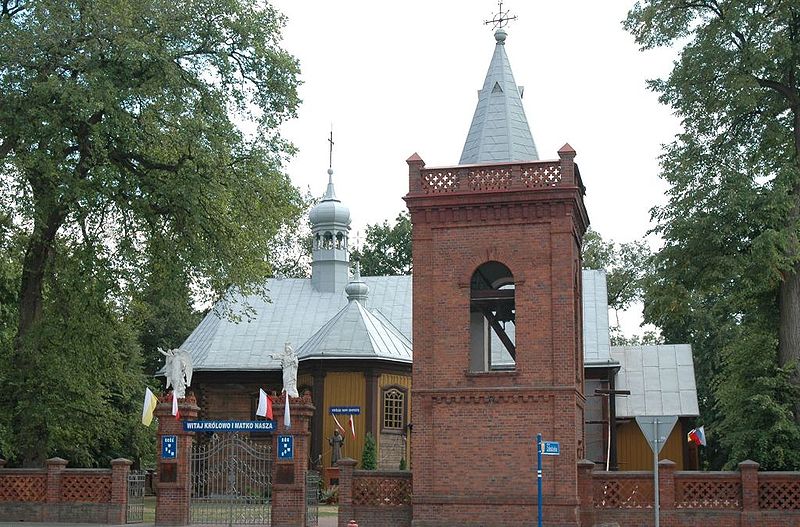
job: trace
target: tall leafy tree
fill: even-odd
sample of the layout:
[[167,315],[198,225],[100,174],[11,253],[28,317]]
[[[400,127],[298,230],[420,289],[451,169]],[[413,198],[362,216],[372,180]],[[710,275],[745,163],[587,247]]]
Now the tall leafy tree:
[[[42,366],[64,363],[50,329],[58,325],[56,301],[86,291],[68,289],[63,269],[81,269],[90,285],[94,277],[102,277],[100,289],[113,296],[113,285],[135,284],[140,269],[147,265],[147,248],[155,245],[172,254],[164,260],[176,269],[166,275],[186,276],[193,291],[212,296],[228,291],[257,292],[269,272],[270,239],[284,224],[295,222],[302,209],[302,197],[281,171],[281,161],[292,149],[277,135],[276,126],[296,113],[298,62],[279,46],[283,18],[269,4],[255,0],[224,0],[184,2],[161,0],[19,0],[0,2],[0,118],[0,213],[12,218],[24,242],[15,312],[17,321],[10,361],[15,367],[14,383],[5,378],[0,390],[16,403],[11,409],[14,434],[22,438],[38,438],[38,450],[21,453],[26,463],[40,462],[51,448],[54,435],[41,409],[54,401],[30,391]],[[115,312],[127,302],[123,293],[100,302],[98,295],[90,295],[97,307]],[[252,123],[253,136],[244,135],[238,123]],[[55,377],[44,388],[55,390],[59,385]]]
[[[653,260],[656,271],[646,293],[646,320],[659,325],[667,341],[688,341],[694,345],[702,419],[709,423],[710,465],[719,466],[751,457],[772,468],[799,467],[797,443],[800,408],[797,361],[800,356],[800,245],[798,229],[800,214],[800,6],[797,2],[744,0],[649,0],[636,3],[625,23],[643,49],[667,45],[680,46],[680,54],[668,78],[651,81],[651,86],[682,120],[683,130],[666,149],[661,160],[662,176],[670,185],[668,204],[652,211],[665,245]],[[773,443],[748,442],[748,435],[757,430],[773,438]],[[770,415],[770,424],[761,418]]]
[[392,225],[387,219],[382,223],[367,226],[365,243],[362,249],[354,254],[354,258],[360,261],[362,275],[369,276],[394,275],[406,275],[411,274],[412,267],[411,246],[411,225],[410,218],[407,212],[400,212]]

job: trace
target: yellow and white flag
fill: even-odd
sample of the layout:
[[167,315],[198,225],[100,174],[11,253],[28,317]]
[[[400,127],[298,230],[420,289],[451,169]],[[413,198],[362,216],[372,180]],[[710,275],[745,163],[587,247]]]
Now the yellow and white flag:
[[158,399],[152,392],[149,388],[146,388],[142,414],[142,424],[149,427],[153,419],[153,414],[156,407],[158,403]]

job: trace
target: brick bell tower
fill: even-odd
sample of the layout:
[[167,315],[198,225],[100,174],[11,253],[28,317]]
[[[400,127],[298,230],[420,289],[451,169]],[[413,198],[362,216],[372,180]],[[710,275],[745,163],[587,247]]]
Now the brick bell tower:
[[573,149],[567,144],[558,153],[558,160],[540,161],[521,102],[521,91],[515,83],[505,50],[506,31],[501,28],[495,33],[496,47],[458,166],[429,169],[416,153],[409,160],[409,191],[406,198],[413,226],[413,341],[414,349],[412,405],[413,526],[528,526],[536,523],[536,434],[561,443],[561,456],[544,457],[544,524],[550,526],[579,526],[578,507],[577,462],[583,457],[584,417],[580,246],[588,221],[583,199],[584,192]]

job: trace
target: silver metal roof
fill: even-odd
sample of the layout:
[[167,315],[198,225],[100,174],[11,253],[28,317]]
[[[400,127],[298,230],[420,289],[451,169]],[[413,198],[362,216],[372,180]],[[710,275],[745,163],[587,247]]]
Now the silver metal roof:
[[298,349],[298,360],[311,359],[379,359],[411,363],[412,357],[411,341],[396,330],[392,331],[386,326],[392,326],[385,317],[378,317],[369,311],[357,300],[353,299],[327,323]]
[[631,396],[617,396],[616,400],[617,416],[622,417],[630,417],[654,415],[698,416],[699,412],[691,346],[687,344],[661,345],[610,347],[611,356],[622,364],[616,379],[616,388],[622,390],[631,390]]
[[[247,299],[255,313],[251,319],[244,318],[239,322],[219,317],[212,309],[181,347],[191,352],[195,371],[212,370],[280,370],[280,364],[270,356],[281,353],[285,342],[290,342],[298,352],[317,333],[337,316],[343,317],[342,310],[349,305],[344,291],[326,292],[313,289],[310,279],[270,279],[267,284],[269,303],[256,296]],[[371,344],[380,350],[378,357],[390,360],[403,360],[399,342],[412,342],[412,276],[383,276],[360,278],[370,288],[367,300],[358,306],[368,314],[360,314],[365,321],[357,324],[373,324],[373,331],[364,335],[369,339],[385,340],[385,344]],[[605,340],[584,338],[584,352],[587,359],[607,356],[608,352],[606,296],[600,287],[602,271],[583,270],[584,291],[595,291],[592,295],[584,295],[584,313],[596,313],[594,317],[584,315],[584,333],[602,335],[605,330]],[[321,345],[323,350],[332,345],[332,341]],[[389,350],[398,347],[397,356]],[[593,288],[586,284],[597,284]]]
[[516,85],[505,49],[506,32],[502,28],[495,32],[496,45],[483,86],[478,95],[478,102],[461,156],[459,164],[472,164],[517,161],[530,161],[539,159],[522,103],[522,89]]
[[582,275],[584,346],[584,361],[587,366],[596,365],[594,366],[606,365],[612,361],[610,353],[609,322],[608,314],[606,273],[602,270],[583,270]]
[[[191,352],[195,371],[214,370],[280,370],[280,363],[269,356],[280,353],[287,341],[297,350],[348,304],[344,291],[324,292],[313,289],[310,279],[270,279],[267,284],[269,303],[258,297],[249,297],[247,300],[256,313],[252,318],[237,322],[218,316],[212,309],[181,347]],[[388,329],[411,341],[411,276],[362,277],[369,288],[369,296],[365,307],[371,311],[376,309],[381,312],[372,314],[378,318],[383,317],[383,326],[394,325]]]

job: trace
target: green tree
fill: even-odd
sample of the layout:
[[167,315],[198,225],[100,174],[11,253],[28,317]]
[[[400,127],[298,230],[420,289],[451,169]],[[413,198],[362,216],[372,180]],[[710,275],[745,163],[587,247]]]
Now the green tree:
[[373,434],[368,432],[366,435],[364,447],[362,453],[361,468],[364,470],[375,470],[377,467],[377,455],[376,442]]
[[608,306],[615,311],[615,324],[610,327],[612,345],[630,345],[653,344],[661,341],[658,335],[650,330],[641,336],[626,337],[620,329],[619,312],[627,310],[636,302],[642,300],[645,282],[651,270],[650,263],[653,254],[645,241],[637,241],[626,243],[606,242],[596,231],[589,229],[584,236],[582,248],[582,264],[584,268],[602,270],[606,271]]
[[381,276],[410,275],[412,270],[411,241],[411,221],[407,212],[400,212],[392,225],[386,220],[382,223],[367,226],[365,243],[362,250],[354,252],[354,258],[360,261],[362,276]]
[[[59,321],[53,295],[85,294],[65,287],[61,265],[87,272],[87,283],[100,276],[103,288],[114,294],[110,284],[135,284],[140,271],[147,263],[147,248],[154,245],[172,253],[166,261],[176,269],[165,276],[187,276],[192,291],[210,298],[230,290],[257,294],[269,272],[270,240],[284,224],[297,222],[303,199],[281,170],[281,161],[293,149],[275,132],[279,124],[296,113],[298,62],[279,46],[282,17],[268,4],[254,0],[227,0],[178,3],[161,0],[23,0],[0,3],[0,126],[0,212],[13,219],[23,242],[16,310],[17,323],[10,363],[14,365],[15,382],[4,379],[0,391],[13,400],[31,402],[11,408],[12,433],[20,438],[36,438],[33,451],[22,452],[25,464],[41,462],[56,446],[46,415],[54,401],[25,390],[37,384],[37,368],[62,362],[59,345],[48,331]],[[128,298],[121,291],[104,304],[94,301],[115,313],[124,310]],[[247,137],[236,123],[250,123],[256,132]]]
[[[680,46],[680,55],[668,78],[651,81],[651,86],[682,120],[683,130],[666,148],[661,160],[661,175],[670,185],[667,205],[653,209],[656,231],[664,240],[664,247],[654,258],[655,271],[645,293],[645,320],[658,325],[667,341],[692,342],[694,350],[702,420],[707,424],[710,466],[717,467],[750,457],[771,468],[798,468],[797,443],[800,398],[796,397],[800,348],[800,246],[797,238],[800,215],[800,93],[797,82],[800,71],[800,7],[796,2],[648,0],[636,3],[624,24],[644,49],[668,45]],[[752,430],[772,436],[772,442],[747,441]],[[763,420],[763,415],[775,419],[769,427]]]
[[137,281],[139,287],[131,292],[132,300],[127,320],[138,333],[138,340],[143,354],[144,372],[149,375],[154,375],[163,364],[164,356],[157,350],[161,348],[167,350],[179,347],[200,322],[202,315],[193,308],[193,297],[187,276],[181,272],[181,266],[169,261],[174,255],[166,248],[154,247],[148,249],[148,262],[142,275]]

